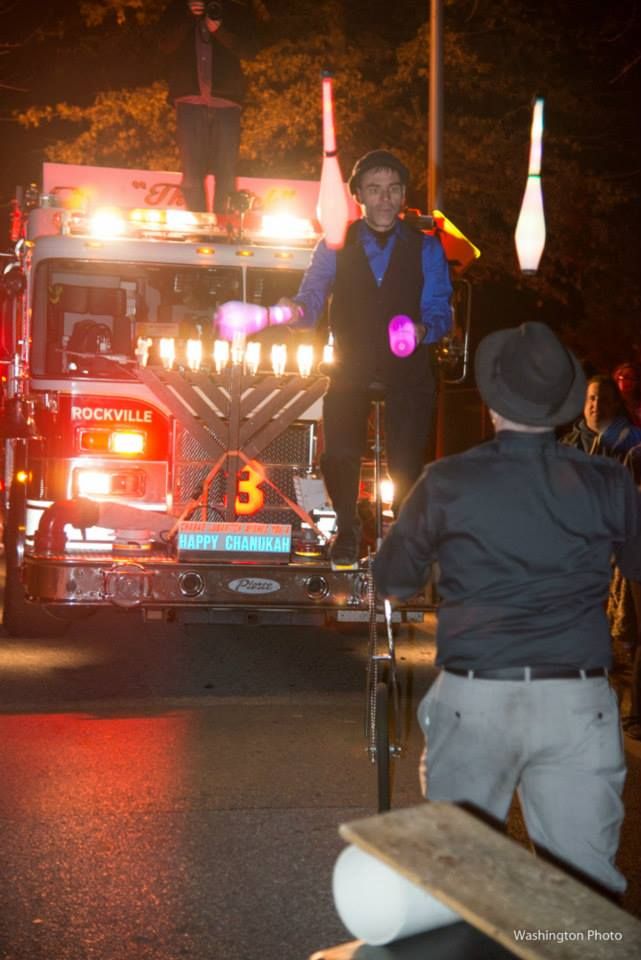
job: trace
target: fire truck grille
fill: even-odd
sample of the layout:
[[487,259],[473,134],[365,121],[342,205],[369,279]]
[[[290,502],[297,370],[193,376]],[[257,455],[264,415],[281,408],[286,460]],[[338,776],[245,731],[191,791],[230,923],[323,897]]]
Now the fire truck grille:
[[[294,477],[304,471],[309,462],[312,439],[309,426],[296,424],[288,428],[268,445],[256,459],[267,479],[258,486],[263,499],[262,507],[250,515],[238,514],[239,518],[266,523],[287,523],[300,527],[300,519],[293,509],[288,507],[283,495],[295,503]],[[176,448],[176,481],[174,493],[174,504],[181,510],[193,499],[200,498],[210,470],[213,465],[205,450],[186,430],[180,429],[177,437]],[[220,521],[225,520],[226,468],[225,463],[219,472],[210,479],[205,505],[196,507],[192,514],[193,519]]]

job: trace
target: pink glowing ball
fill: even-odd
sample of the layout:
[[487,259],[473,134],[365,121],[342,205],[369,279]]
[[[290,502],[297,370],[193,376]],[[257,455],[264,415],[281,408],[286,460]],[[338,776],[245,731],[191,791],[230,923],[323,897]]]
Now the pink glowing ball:
[[412,354],[416,348],[417,344],[417,340],[415,326],[412,320],[408,317],[404,315],[396,315],[390,322],[388,328],[389,345],[392,352],[395,356],[402,358],[406,357]]

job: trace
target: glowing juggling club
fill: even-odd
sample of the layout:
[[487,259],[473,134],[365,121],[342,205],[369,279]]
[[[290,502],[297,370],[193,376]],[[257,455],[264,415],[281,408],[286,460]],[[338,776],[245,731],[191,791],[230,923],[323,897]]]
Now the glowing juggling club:
[[324,71],[322,78],[323,157],[317,210],[317,216],[323,230],[326,245],[332,249],[340,249],[343,245],[347,226],[349,221],[347,196],[337,156],[334,116],[332,75]]
[[269,326],[285,325],[291,322],[293,318],[293,313],[291,308],[285,304],[277,304],[268,308]]
[[416,348],[417,344],[416,330],[413,321],[408,317],[404,315],[398,315],[393,317],[388,326],[388,333],[390,349],[395,356],[402,358],[406,357],[412,354]]
[[543,99],[537,98],[534,104],[531,132],[530,152],[527,183],[515,232],[515,243],[521,271],[527,274],[536,273],[545,245],[546,233],[541,182],[541,166],[543,123]]
[[220,305],[217,309],[214,316],[214,323],[223,339],[232,341],[235,335],[254,335],[269,326],[286,324],[292,320],[292,310],[285,305],[276,305],[268,308],[257,304],[246,303],[238,301],[229,301]]

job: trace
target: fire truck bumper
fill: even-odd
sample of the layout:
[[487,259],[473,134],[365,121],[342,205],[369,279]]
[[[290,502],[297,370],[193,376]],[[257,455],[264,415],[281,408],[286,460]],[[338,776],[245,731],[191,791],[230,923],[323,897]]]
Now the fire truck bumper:
[[[242,611],[277,611],[295,614],[315,613],[321,617],[352,621],[366,620],[368,616],[367,570],[333,571],[328,564],[210,563],[180,562],[157,559],[119,560],[100,558],[79,562],[77,558],[40,558],[26,556],[23,576],[28,599],[59,609],[60,615],[64,616],[64,609],[113,606],[124,609],[141,608],[148,619],[159,619],[171,612],[179,616],[180,610],[201,614],[191,619],[208,622],[227,619],[243,621]],[[429,586],[424,594],[401,606],[396,619],[421,620],[423,613],[434,608]],[[238,617],[229,616],[235,610],[240,612]]]

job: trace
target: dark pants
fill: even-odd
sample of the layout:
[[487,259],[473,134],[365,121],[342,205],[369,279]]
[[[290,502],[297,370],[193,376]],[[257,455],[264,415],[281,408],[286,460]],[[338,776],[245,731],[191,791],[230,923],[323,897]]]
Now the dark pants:
[[[356,521],[356,506],[359,492],[361,459],[367,448],[367,425],[371,402],[369,393],[363,390],[337,389],[331,385],[324,399],[323,418],[325,450],[321,458],[321,468],[327,489],[337,516],[338,529],[349,529]],[[433,382],[428,382],[419,391],[389,386],[385,395],[384,412],[385,448],[388,471],[394,485],[394,514],[421,473],[424,465],[428,441],[433,425],[436,390]]]
[[240,139],[240,107],[213,108],[187,103],[176,103],[177,136],[183,174],[181,186],[187,209],[194,211],[208,211],[204,180],[211,172],[215,178],[214,213],[224,213],[227,208],[227,199],[234,190]]

